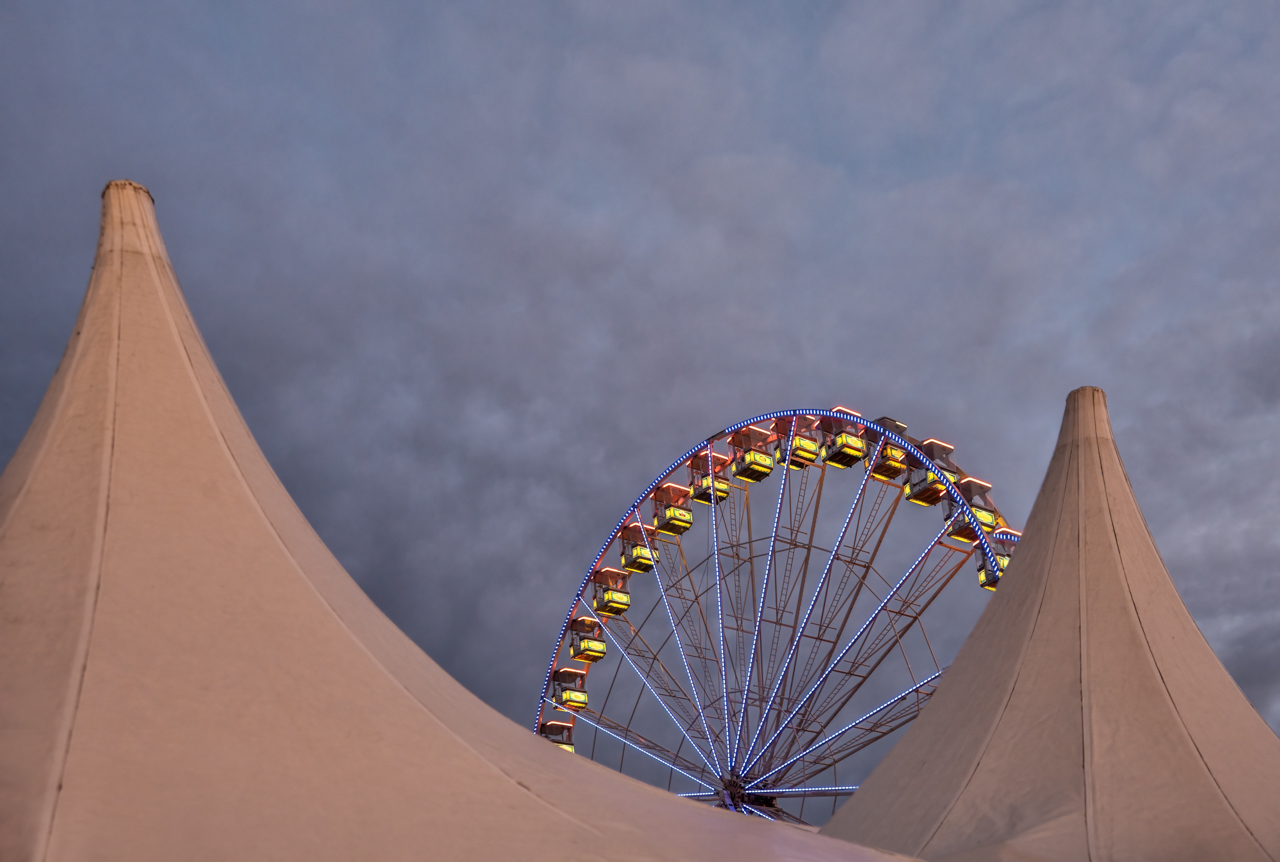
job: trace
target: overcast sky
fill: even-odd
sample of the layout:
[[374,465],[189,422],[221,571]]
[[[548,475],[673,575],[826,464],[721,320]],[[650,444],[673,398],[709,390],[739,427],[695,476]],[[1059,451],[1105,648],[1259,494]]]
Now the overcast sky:
[[382,608],[450,672],[509,717],[530,722],[548,653],[573,590],[610,527],[651,478],[694,442],[756,412],[840,403],[955,443],[960,466],[995,483],[994,496],[1014,524],[1024,521],[1049,460],[1067,391],[1084,383],[1106,388],[1120,450],[1159,546],[1198,624],[1257,707],[1280,728],[1280,168],[1280,6],[1269,2],[647,2],[66,2],[9,0],[0,9],[0,453],[7,461],[31,419],[69,335],[93,260],[103,184],[124,177],[149,186],[178,276],[214,356],[266,454],[327,543]]

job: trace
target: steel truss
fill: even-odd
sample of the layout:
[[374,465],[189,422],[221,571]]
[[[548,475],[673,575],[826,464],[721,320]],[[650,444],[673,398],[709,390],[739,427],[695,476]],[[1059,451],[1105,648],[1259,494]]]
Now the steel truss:
[[[907,725],[927,702],[944,672],[925,627],[926,615],[957,574],[973,559],[987,572],[1001,572],[1017,536],[998,514],[980,518],[995,507],[958,489],[969,481],[935,440],[920,444],[890,419],[872,422],[844,409],[782,411],[740,422],[689,450],[652,483],[616,525],[574,596],[545,678],[534,730],[550,718],[574,726],[576,751],[676,789],[685,781],[685,796],[767,819],[802,823],[804,799],[847,797],[857,787],[839,782],[840,763]],[[645,518],[647,505],[659,509],[658,494],[695,513],[702,529],[657,531]],[[570,624],[597,628],[609,648],[599,664],[568,661]],[[589,705],[558,704],[553,672],[568,665],[589,673]],[[916,492],[911,477],[928,475],[945,516],[923,529],[919,507],[903,504]],[[827,447],[842,430],[864,441],[863,459],[852,469],[837,469]],[[626,612],[597,612],[592,593],[605,581],[630,595]],[[608,552],[625,556],[629,545],[638,562],[609,570]],[[899,477],[878,466],[899,455],[907,468]],[[945,459],[937,462],[923,451],[931,446]],[[741,466],[750,451],[756,467]],[[706,500],[691,501],[700,488]]]

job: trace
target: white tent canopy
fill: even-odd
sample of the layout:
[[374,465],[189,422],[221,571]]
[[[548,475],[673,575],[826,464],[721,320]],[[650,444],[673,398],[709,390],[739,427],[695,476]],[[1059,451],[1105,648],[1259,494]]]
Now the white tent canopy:
[[1140,512],[1114,442],[1102,390],[1082,387],[1069,396],[1058,443],[1017,553],[991,602],[921,716],[822,832],[932,860],[1094,860],[1280,860],[1280,741],[1245,698],[1209,647],[1176,592]]
[[887,855],[681,799],[559,750],[492,711],[443,672],[376,609],[319,540],[269,467],[235,407],[189,314],[163,246],[149,193],[139,185],[115,181],[105,190],[102,232],[90,285],[68,349],[30,430],[0,481],[0,857],[6,860],[397,859],[741,859],[874,860]]

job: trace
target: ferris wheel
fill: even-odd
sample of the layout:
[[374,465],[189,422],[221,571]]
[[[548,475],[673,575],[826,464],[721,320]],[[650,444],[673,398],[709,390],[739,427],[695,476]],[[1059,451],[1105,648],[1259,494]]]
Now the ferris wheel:
[[852,409],[771,412],[736,424],[692,447],[649,484],[611,531],[572,597],[550,660],[539,700],[535,731],[559,746],[680,794],[749,815],[804,824],[822,798],[833,804],[857,788],[839,780],[840,763],[908,724],[932,694],[943,672],[925,624],[946,615],[935,599],[972,561],[980,586],[994,591],[1019,537],[989,497],[991,486],[956,466],[949,443],[907,437],[905,425],[885,416],[870,422]]

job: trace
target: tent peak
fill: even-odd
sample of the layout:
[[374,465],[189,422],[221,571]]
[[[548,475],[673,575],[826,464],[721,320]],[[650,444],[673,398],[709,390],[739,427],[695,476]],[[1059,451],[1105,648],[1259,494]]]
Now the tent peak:
[[1058,441],[1058,447],[1085,438],[1098,437],[1114,439],[1107,404],[1106,394],[1101,388],[1092,386],[1082,386],[1070,392],[1067,397],[1063,420]]
[[143,192],[154,202],[154,198],[146,187],[133,181],[125,179],[117,179],[107,183],[102,192],[102,196],[105,200],[109,192],[114,193],[129,190],[134,190]]
[[[102,216],[97,256],[94,264],[95,270],[104,266],[120,265],[115,255],[121,253],[138,253],[150,258],[162,270],[170,267],[155,211],[154,200],[146,187],[128,180],[114,180],[107,184],[102,193]],[[129,284],[142,283],[129,279]]]
[[1075,862],[1158,859],[1176,862],[1222,859],[1276,862],[1280,857],[1280,740],[1257,713],[1213,653],[1176,591],[1139,507],[1112,435],[1103,390],[1084,386],[1068,395],[1058,445],[1005,577],[930,700],[904,735],[822,832],[930,860],[989,862],[1018,858]]
[[1068,395],[1068,400],[1085,397],[1093,393],[1097,393],[1102,399],[1105,404],[1106,396],[1105,392],[1102,388],[1094,386],[1082,386],[1071,391]]
[[[602,860],[729,856],[749,862],[802,858],[816,862],[890,862],[888,857],[766,821],[712,810],[568,754],[485,706],[430,659],[372,603],[315,534],[256,444],[204,344],[164,251],[153,203],[143,186],[118,180],[103,191],[101,238],[85,300],[63,359],[26,437],[0,479],[0,859],[26,862],[113,858],[158,862],[187,857],[329,862],[368,858],[397,862],[432,857],[551,860],[564,848],[593,847]],[[585,814],[576,802],[586,796],[595,804]]]

